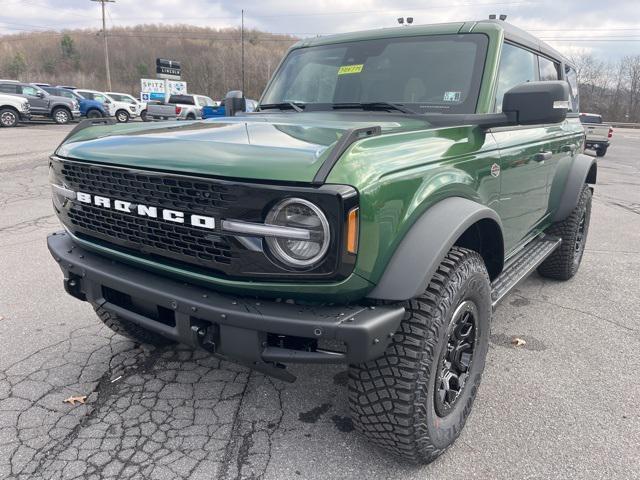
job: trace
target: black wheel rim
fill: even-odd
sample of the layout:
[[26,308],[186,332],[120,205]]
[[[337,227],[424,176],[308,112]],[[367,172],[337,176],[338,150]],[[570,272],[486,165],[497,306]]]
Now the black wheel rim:
[[583,212],[579,222],[575,240],[574,264],[578,264],[580,262],[584,249],[586,237],[587,223],[587,215],[585,210]]
[[455,310],[447,332],[447,342],[439,360],[435,383],[434,402],[436,413],[441,417],[447,416],[456,406],[464,391],[471,370],[476,343],[476,336],[478,312],[476,304],[469,300],[465,300]]

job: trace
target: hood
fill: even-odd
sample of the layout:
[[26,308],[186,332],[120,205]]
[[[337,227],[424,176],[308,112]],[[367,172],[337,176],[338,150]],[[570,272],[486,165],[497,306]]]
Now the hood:
[[345,132],[354,128],[380,126],[383,133],[429,128],[425,121],[401,115],[363,113],[308,112],[302,113],[249,114],[244,116],[188,122],[182,121],[150,123],[135,123],[89,127],[71,133],[57,149],[56,154],[61,157],[130,167],[226,177],[278,181],[311,182],[319,168]]

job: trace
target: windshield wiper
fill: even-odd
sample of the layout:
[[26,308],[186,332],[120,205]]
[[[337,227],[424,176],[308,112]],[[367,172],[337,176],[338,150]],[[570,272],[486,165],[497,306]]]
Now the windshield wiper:
[[403,113],[410,114],[419,114],[419,113],[403,105],[390,102],[378,101],[380,102],[368,102],[362,103],[356,102],[340,103],[336,103],[332,104],[333,109],[337,109],[360,108],[364,110],[394,110],[399,111]]
[[258,106],[258,110],[269,109],[278,109],[283,110],[289,108],[294,110],[297,112],[303,112],[303,107],[306,105],[302,104],[299,105],[294,102],[286,101],[285,102],[269,104],[262,104]]

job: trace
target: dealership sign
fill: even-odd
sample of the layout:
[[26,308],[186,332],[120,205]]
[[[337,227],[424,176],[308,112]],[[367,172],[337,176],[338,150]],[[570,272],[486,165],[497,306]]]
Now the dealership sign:
[[[143,102],[151,100],[158,100],[163,101],[166,93],[170,95],[179,95],[187,93],[187,83],[183,81],[177,81],[169,80],[167,81],[159,79],[143,79],[141,81],[140,97]],[[168,92],[165,91],[165,85],[168,85]]]
[[157,58],[156,61],[156,71],[157,77],[163,79],[176,80],[180,80],[181,76],[181,66],[180,62],[172,60]]

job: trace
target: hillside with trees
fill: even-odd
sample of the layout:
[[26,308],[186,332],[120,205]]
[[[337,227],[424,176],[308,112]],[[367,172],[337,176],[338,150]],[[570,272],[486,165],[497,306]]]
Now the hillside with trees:
[[[134,27],[109,29],[108,34],[112,90],[139,94],[140,77],[155,78],[155,60],[158,57],[182,61],[183,80],[187,81],[189,91],[205,94],[214,98],[221,98],[227,91],[241,88],[241,33],[239,29],[214,29],[189,26],[171,26],[143,25]],[[101,90],[106,89],[103,41],[100,31],[93,30],[70,30],[61,32],[33,32],[0,36],[0,78],[19,79],[23,81],[70,85]],[[286,51],[297,39],[289,36],[275,35],[254,30],[244,30],[245,65],[245,94],[251,98],[257,98]]]
[[[177,26],[142,25],[134,27],[113,28],[108,31],[112,85],[114,90],[139,94],[140,77],[155,78],[155,58],[160,57],[182,61],[183,79],[188,82],[189,91],[205,94],[217,99],[222,98],[227,91],[241,88],[241,33],[239,29],[212,29],[185,25]],[[106,89],[103,43],[100,31],[87,29],[56,32],[33,32],[0,36],[0,78],[20,79],[24,81],[74,85],[101,90]],[[608,121],[640,122],[640,55],[626,57],[617,62],[605,61],[587,54],[574,57],[581,86],[581,111],[599,113]],[[297,39],[291,36],[272,34],[255,30],[248,30],[244,32],[245,62],[245,93],[247,97],[258,98],[272,73],[286,51]]]

